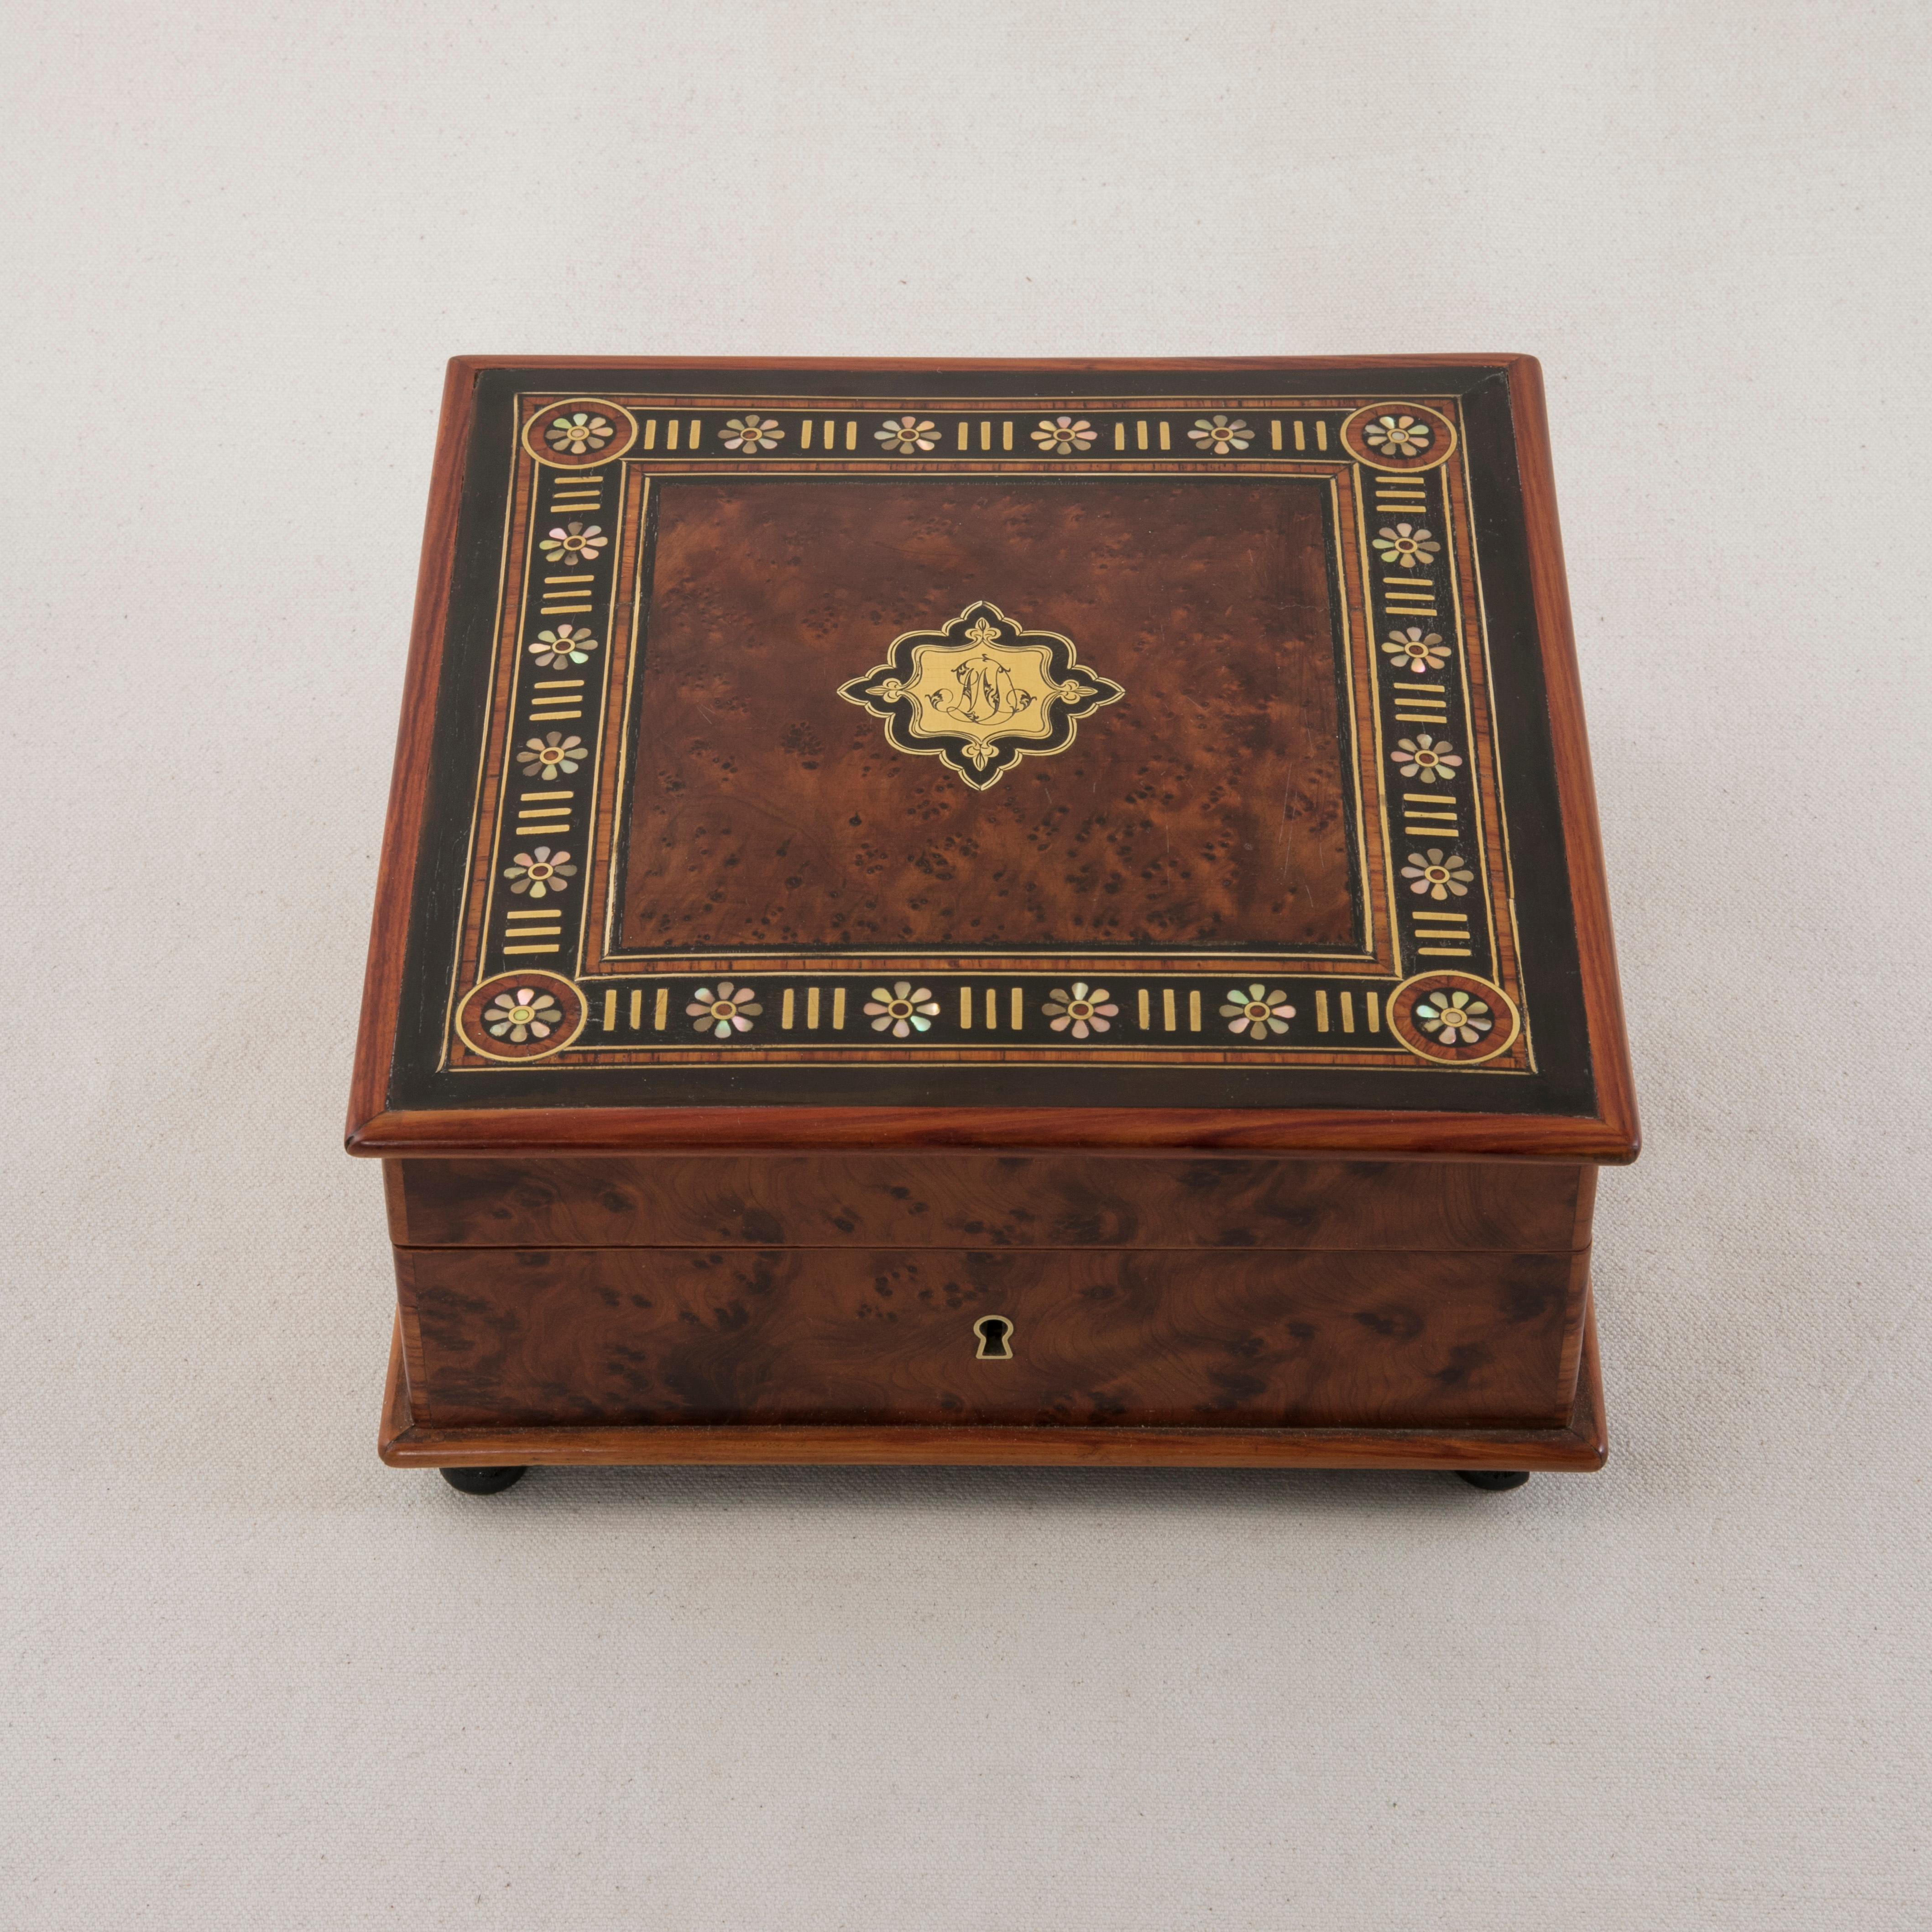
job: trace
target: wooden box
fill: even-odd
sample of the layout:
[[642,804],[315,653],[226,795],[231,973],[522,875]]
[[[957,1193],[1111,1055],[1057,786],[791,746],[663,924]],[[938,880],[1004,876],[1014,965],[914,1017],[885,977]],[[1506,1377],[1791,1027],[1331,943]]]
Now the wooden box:
[[399,1288],[398,1340],[380,1450],[391,1462],[505,1470],[543,1462],[1187,1463],[1588,1469],[1605,1454],[1588,1283],[1595,1171],[1638,1148],[1536,363],[1519,356],[1189,362],[877,363],[456,360],[446,394],[349,1124],[350,1150],[382,1160]]

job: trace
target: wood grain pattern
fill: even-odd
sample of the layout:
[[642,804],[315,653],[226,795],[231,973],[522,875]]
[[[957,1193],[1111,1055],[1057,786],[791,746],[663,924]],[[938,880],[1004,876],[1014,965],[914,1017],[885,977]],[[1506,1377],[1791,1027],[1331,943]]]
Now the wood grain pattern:
[[[1588,1255],[746,1249],[398,1250],[401,1304],[419,1328],[425,1377],[411,1384],[416,1411],[439,1425],[1056,1423],[1071,1426],[1558,1425],[1570,1408],[1570,1390],[1561,1386],[1568,1334],[1580,1324]],[[990,1315],[1012,1324],[1012,1360],[980,1360],[973,1323]]]
[[[748,946],[970,948],[1112,945],[1346,948],[1356,942],[1337,723],[1338,674],[1327,578],[1326,482],[945,478],[693,480],[656,485],[655,565],[640,707],[650,724],[634,770],[622,937],[625,947],[736,950]],[[879,664],[901,632],[935,628],[983,598],[1024,627],[1064,634],[1092,668],[1125,686],[1126,699],[1088,719],[1064,754],[1022,761],[981,794],[933,758],[894,750],[878,719],[838,696],[838,685]]]
[[1220,1158],[1191,1160],[1071,1156],[1033,1158],[963,1154],[951,1157],[859,1154],[504,1160],[414,1160],[386,1163],[392,1238],[399,1246],[662,1246],[1374,1249],[1554,1251],[1588,1245],[1591,1168],[1526,1163],[1383,1162]]
[[1608,1453],[1594,1317],[1586,1304],[1576,1400],[1564,1424],[1551,1429],[1199,1428],[1011,1426],[998,1425],[823,1426],[770,1425],[442,1428],[415,1414],[403,1372],[399,1328],[392,1348],[377,1448],[384,1462],[400,1467],[556,1465],[812,1465],[1276,1468],[1346,1468],[1420,1470],[1485,1468],[1584,1472],[1601,1468]]

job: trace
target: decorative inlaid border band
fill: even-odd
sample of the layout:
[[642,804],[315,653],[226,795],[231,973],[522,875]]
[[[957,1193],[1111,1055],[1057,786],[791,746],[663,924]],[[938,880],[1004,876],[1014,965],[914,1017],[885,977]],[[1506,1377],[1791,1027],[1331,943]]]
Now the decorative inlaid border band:
[[[520,397],[489,726],[479,764],[462,936],[452,986],[444,1066],[854,1064],[1063,1061],[1456,1067],[1506,1074],[1534,1068],[1522,1002],[1466,468],[1455,399],[1307,398],[896,403],[548,394]],[[642,538],[651,479],[746,473],[789,476],[1042,474],[1303,478],[1329,490],[1343,614],[1366,951],[1353,953],[1112,949],[1089,954],[901,952],[625,955],[615,948],[615,838],[643,615]],[[548,990],[563,1022],[515,1041],[497,1007]]]

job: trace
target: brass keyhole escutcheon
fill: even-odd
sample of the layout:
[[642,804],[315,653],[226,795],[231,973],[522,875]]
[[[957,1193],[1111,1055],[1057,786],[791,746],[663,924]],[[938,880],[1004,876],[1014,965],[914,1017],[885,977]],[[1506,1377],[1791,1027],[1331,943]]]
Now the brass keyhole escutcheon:
[[979,1341],[975,1359],[988,1360],[1012,1360],[1010,1343],[1014,1324],[1003,1317],[989,1316],[980,1318],[973,1323],[973,1330]]

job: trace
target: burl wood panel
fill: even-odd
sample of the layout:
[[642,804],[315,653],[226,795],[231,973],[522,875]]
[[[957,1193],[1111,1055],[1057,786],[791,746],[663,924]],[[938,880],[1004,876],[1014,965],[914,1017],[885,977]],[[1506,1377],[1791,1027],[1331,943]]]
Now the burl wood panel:
[[380,1456],[389,1466],[420,1468],[532,1465],[968,1464],[982,1466],[1301,1468],[1435,1470],[1480,1468],[1583,1472],[1600,1468],[1608,1453],[1594,1318],[1586,1299],[1575,1401],[1563,1426],[1369,1429],[1355,1427],[1178,1428],[964,1424],[798,1425],[767,1424],[436,1427],[412,1409],[400,1320],[394,1331],[377,1444]]
[[1555,1251],[1588,1245],[1594,1168],[1504,1163],[855,1154],[610,1159],[408,1160],[386,1163],[392,1238],[398,1246],[665,1246],[1376,1249]]
[[[436,1426],[542,1424],[964,1423],[1252,1426],[1559,1425],[1570,1413],[1588,1256],[878,1250],[583,1250],[397,1251],[415,1412]],[[1012,1360],[980,1360],[974,1322],[990,1315],[1011,1323]]]
[[[785,944],[992,947],[1088,944],[1347,945],[1353,933],[1321,483],[934,480],[659,482],[654,488],[656,537],[620,935],[630,950]],[[1127,695],[1080,724],[1076,744],[1057,757],[1027,759],[981,794],[932,758],[892,750],[880,721],[837,696],[837,685],[883,662],[896,635],[944,622],[983,598],[1027,627],[1058,632]]]

